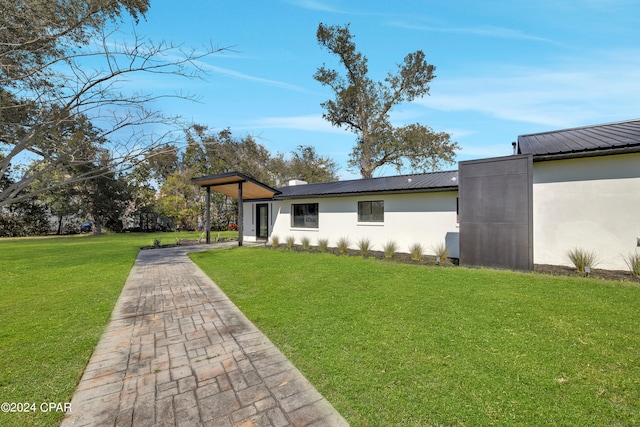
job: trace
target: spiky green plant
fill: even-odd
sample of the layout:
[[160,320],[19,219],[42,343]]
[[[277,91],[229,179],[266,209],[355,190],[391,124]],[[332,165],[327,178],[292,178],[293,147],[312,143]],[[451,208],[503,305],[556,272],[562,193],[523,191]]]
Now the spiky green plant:
[[301,243],[302,249],[307,250],[309,250],[310,246],[310,239],[307,237],[305,236],[301,238]]
[[326,252],[328,249],[329,240],[325,238],[326,239],[318,239],[318,250],[321,252]]
[[295,244],[295,237],[293,236],[288,236],[286,239],[286,245],[287,249],[291,250]]
[[366,237],[362,237],[357,243],[360,253],[363,257],[368,255],[371,250],[371,243],[370,239]]
[[341,237],[337,242],[337,248],[339,253],[344,255],[347,251],[349,247],[350,243],[349,239],[346,237]]
[[631,252],[626,256],[622,256],[631,273],[636,277],[640,277],[640,252]]
[[411,259],[415,261],[420,261],[421,258],[423,253],[423,248],[422,244],[418,243],[415,243],[409,247],[409,250],[411,255]]
[[271,245],[274,249],[275,248],[279,247],[280,243],[279,237],[276,235],[272,235],[271,238]]
[[434,255],[440,259],[440,264],[446,263],[448,261],[449,255],[449,250],[445,242],[441,242],[433,246],[433,249]]
[[384,257],[387,259],[392,259],[395,254],[397,250],[397,245],[395,241],[389,241],[384,245],[383,249],[384,253]]
[[568,258],[576,268],[578,272],[584,274],[585,272],[585,267],[593,268],[598,263],[597,254],[593,251],[588,251],[577,247],[573,249],[568,251],[567,256]]

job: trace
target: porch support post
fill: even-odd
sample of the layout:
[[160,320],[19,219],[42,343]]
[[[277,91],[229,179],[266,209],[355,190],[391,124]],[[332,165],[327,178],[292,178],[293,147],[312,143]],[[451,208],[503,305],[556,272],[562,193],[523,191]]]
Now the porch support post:
[[238,242],[238,246],[243,246],[243,207],[243,182],[239,182],[238,185]]
[[206,240],[206,244],[210,244],[210,239],[211,217],[211,208],[210,210],[211,202],[211,187],[207,185],[206,192],[206,201],[205,216],[205,220]]

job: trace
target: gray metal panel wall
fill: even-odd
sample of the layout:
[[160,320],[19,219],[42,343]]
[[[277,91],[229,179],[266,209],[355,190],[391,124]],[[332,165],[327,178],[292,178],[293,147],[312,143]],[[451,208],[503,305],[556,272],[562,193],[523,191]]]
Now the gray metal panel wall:
[[532,182],[533,172],[532,155],[515,155],[507,157],[460,162],[459,167],[460,258],[460,264],[466,265],[496,267],[520,270],[533,270]]

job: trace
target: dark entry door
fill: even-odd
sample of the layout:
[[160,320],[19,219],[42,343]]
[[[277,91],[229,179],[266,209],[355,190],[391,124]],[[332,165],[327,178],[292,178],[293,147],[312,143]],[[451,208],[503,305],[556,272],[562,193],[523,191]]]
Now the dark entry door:
[[268,239],[268,204],[257,204],[256,215],[256,226],[257,238],[261,238]]

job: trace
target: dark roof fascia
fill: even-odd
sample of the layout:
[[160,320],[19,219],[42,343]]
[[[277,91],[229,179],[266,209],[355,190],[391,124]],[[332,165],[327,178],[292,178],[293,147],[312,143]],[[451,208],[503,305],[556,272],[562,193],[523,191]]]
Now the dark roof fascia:
[[640,145],[636,146],[604,149],[597,150],[556,153],[533,155],[533,161],[537,162],[559,160],[581,158],[605,156],[621,154],[640,153]]
[[374,191],[352,192],[330,193],[312,193],[288,196],[281,194],[274,195],[273,200],[280,200],[305,199],[339,197],[362,196],[372,195],[395,194],[424,193],[458,191],[458,185],[454,186],[415,189],[397,190],[382,190]]
[[245,182],[249,182],[270,191],[275,192],[273,193],[278,195],[279,191],[261,182],[260,182],[249,176],[239,172],[235,172],[231,171],[233,172],[229,172],[200,177],[191,179],[192,183],[200,185],[201,182],[205,182],[215,178],[230,178],[236,176],[239,178],[233,181],[229,181],[218,184],[207,186],[212,187],[220,186],[237,183]]

